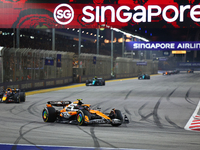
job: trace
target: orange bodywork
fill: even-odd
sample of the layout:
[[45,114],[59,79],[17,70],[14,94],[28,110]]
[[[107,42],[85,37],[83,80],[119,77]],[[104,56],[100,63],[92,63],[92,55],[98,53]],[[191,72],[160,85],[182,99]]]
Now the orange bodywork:
[[82,106],[86,106],[90,107],[92,105],[88,104],[82,104]]
[[50,104],[46,104],[47,107],[52,107],[52,105]]
[[79,103],[79,101],[75,101],[72,103],[77,104]]
[[88,122],[89,122],[89,120],[88,116],[85,116],[85,121]]
[[109,117],[97,110],[90,110],[90,113],[95,113],[100,116],[106,119],[111,119]]
[[66,112],[66,109],[64,109],[60,110],[61,114],[63,112]]
[[[72,116],[77,114],[77,111],[68,111],[68,115],[69,114]],[[63,109],[59,112],[67,112],[65,111],[67,110]],[[62,113],[60,113],[60,116],[63,117]]]
[[74,111],[67,112],[71,115],[76,115],[78,113],[75,111]]

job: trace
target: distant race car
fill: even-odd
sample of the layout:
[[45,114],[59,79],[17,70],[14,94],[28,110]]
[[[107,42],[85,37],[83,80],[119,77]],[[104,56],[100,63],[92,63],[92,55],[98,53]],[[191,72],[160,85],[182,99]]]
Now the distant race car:
[[175,70],[171,71],[167,71],[163,72],[163,75],[172,75],[180,73],[180,71],[178,70]]
[[101,78],[94,78],[91,80],[86,80],[86,86],[104,86],[105,84],[105,80]]
[[143,75],[139,75],[138,78],[139,80],[144,79],[150,79],[150,75],[146,74],[141,74]]
[[21,90],[19,89],[15,89],[7,88],[7,89],[0,92],[0,102],[4,102],[7,103],[12,102],[16,103],[25,102],[26,97],[25,92],[21,92]]
[[190,69],[186,71],[188,72],[186,73],[194,73],[194,70]]
[[163,72],[163,75],[171,75],[172,74],[171,71],[167,71]]
[[[128,123],[129,123],[129,121],[126,115],[123,117],[120,110],[114,109],[111,110],[110,113],[106,114],[99,111],[100,110],[95,110],[91,109],[91,105],[89,104],[84,104],[82,103],[82,99],[76,99],[78,100],[74,102],[68,101],[51,101],[47,102],[46,106],[43,110],[42,113],[42,117],[44,122],[57,122],[73,124],[81,125],[96,124],[110,124],[113,126],[120,126],[123,122]],[[56,109],[52,106],[59,107],[64,107],[61,109]]]

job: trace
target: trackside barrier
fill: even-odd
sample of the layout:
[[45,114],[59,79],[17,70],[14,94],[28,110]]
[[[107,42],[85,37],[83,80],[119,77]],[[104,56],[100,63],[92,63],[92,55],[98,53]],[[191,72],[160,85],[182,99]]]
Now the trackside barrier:
[[1,87],[4,86],[4,88],[8,86],[13,87],[24,89],[34,89],[68,84],[73,82],[73,70],[72,65],[74,53],[66,52],[54,51],[46,50],[24,49],[6,48],[1,49],[1,60],[2,64],[1,70],[2,76],[0,84]]
[[38,80],[32,80],[24,81],[10,82],[0,83],[0,89],[5,89],[9,87],[10,88],[17,88],[27,91],[37,89],[42,89],[46,88],[57,87],[67,85],[71,83],[73,83],[73,78],[71,77],[67,78],[60,78],[54,79]]
[[[29,90],[45,88],[66,85],[73,82],[84,82],[89,79],[91,79],[95,76],[104,78],[105,80],[113,78],[111,75],[111,57],[102,55],[88,54],[82,53],[78,56],[73,53],[69,52],[65,52],[45,50],[26,49],[4,48],[0,51],[0,75],[0,88],[5,88],[9,87],[14,88],[19,88],[25,90]],[[127,58],[117,57],[114,61],[114,71],[115,78],[135,77],[142,73],[151,74],[156,74],[158,70],[158,61],[146,60],[142,61],[131,58]]]
[[52,79],[57,78],[72,77],[72,62],[74,53],[63,52],[55,51],[42,50],[26,49],[4,48],[2,52],[3,64],[3,82],[11,82],[29,80],[35,80]]

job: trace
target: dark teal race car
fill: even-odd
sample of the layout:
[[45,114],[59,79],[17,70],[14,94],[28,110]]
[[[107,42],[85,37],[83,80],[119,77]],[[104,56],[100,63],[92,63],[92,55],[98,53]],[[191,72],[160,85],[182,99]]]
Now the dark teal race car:
[[94,78],[91,80],[86,80],[86,86],[105,86],[105,80],[101,78]]
[[146,74],[141,74],[143,75],[139,75],[138,78],[139,80],[144,79],[150,79],[150,75]]

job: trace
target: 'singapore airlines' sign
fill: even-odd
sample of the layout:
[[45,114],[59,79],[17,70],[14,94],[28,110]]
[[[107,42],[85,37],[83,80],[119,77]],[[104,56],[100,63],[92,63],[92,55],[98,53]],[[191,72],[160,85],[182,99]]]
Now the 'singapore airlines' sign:
[[[181,5],[177,6],[171,5],[162,6],[156,5],[149,5],[145,7],[140,5],[132,7],[130,6],[124,5],[118,6],[120,5],[115,6],[111,5],[98,6],[92,5],[87,5],[82,8],[82,15],[81,20],[85,23],[90,23],[94,22],[99,23],[105,23],[106,21],[106,13],[109,13],[109,19],[111,23],[119,22],[122,23],[126,23],[130,21],[132,21],[136,23],[142,23],[140,22],[148,23],[146,22],[150,23],[153,22],[153,18],[156,17],[161,17],[161,19],[165,21],[170,23],[178,21],[179,22],[184,22],[186,17],[190,17],[193,22],[200,22],[200,5]],[[66,25],[73,21],[76,12],[74,12],[75,8],[73,8],[68,4],[59,4],[54,10],[54,18],[58,24],[62,25]]]

